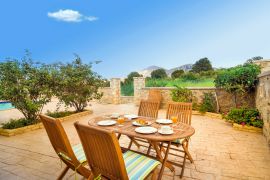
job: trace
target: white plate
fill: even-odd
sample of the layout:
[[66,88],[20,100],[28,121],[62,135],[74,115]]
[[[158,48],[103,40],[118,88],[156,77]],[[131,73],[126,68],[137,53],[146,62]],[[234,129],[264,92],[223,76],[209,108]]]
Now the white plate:
[[172,130],[165,132],[160,129],[159,128],[158,132],[163,135],[170,135],[174,133],[174,131]]
[[101,122],[100,120],[97,124],[101,126],[110,126],[116,124],[116,121],[112,120],[102,120]]
[[128,114],[123,116],[128,119],[133,119],[138,118],[138,116],[133,114]]
[[171,124],[172,122],[172,120],[168,119],[157,119],[156,122],[160,124]]
[[148,122],[148,124],[144,125],[141,124],[135,121],[134,121],[131,123],[135,126],[143,126],[141,127],[146,126],[148,126],[152,124],[153,123]]
[[150,134],[158,132],[157,131],[157,129],[153,127],[139,127],[135,129],[135,132],[143,134]]

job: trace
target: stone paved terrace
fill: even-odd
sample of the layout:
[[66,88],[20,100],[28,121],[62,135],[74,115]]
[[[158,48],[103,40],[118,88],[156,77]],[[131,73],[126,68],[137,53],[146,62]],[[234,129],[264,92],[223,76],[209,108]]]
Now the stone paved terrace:
[[[196,134],[191,138],[190,151],[195,161],[194,165],[187,161],[186,167],[183,179],[204,179],[208,180],[215,179],[270,179],[270,152],[264,137],[260,134],[237,131],[232,129],[231,125],[222,120],[201,116],[194,115],[192,118],[192,125],[196,130]],[[49,142],[47,135],[44,129],[34,131],[13,137],[6,137],[0,136],[0,179],[6,180],[11,179],[54,179],[59,175],[61,168],[61,164]],[[74,120],[63,122],[63,125],[69,137],[72,144],[77,144],[79,140],[74,128],[73,124],[76,120],[85,121],[92,117],[113,112],[128,113],[137,113],[137,108],[133,104],[109,105],[94,104],[92,107],[94,111],[93,115]],[[173,175],[167,168],[162,179],[173,179]],[[64,179],[74,179],[74,176],[70,170]],[[176,175],[174,179],[179,179],[180,168],[176,168]],[[129,141],[125,138],[121,138],[121,144],[126,145]],[[160,110],[159,117],[165,117],[165,110]]]

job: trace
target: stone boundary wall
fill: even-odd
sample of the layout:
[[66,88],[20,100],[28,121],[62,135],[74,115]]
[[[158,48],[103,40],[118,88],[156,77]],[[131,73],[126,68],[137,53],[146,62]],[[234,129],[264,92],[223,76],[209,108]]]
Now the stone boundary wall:
[[263,133],[266,138],[269,145],[270,145],[270,71],[266,71],[268,72],[264,72],[260,75],[259,76],[259,82],[257,86],[256,95],[256,106],[260,112],[264,122]]
[[133,103],[134,101],[134,96],[121,96],[120,99],[120,103],[123,104]]
[[[148,99],[149,89],[157,89],[161,91],[162,97],[161,107],[166,109],[167,102],[172,101],[171,96],[171,90],[176,87],[145,87],[145,77],[134,77],[134,96],[121,96],[121,82],[120,78],[112,78],[110,82],[110,87],[102,88],[98,91],[103,92],[103,96],[99,102],[104,103],[116,104],[133,103],[139,106],[139,102],[143,99]],[[255,107],[255,94],[243,95],[237,95],[237,104],[233,101],[234,97],[229,93],[222,89],[217,89],[213,87],[193,87],[189,88],[192,92],[196,98],[198,104],[202,102],[203,98],[203,94],[211,92],[215,94],[218,102],[219,112],[228,112],[232,107],[244,105],[251,107]]]
[[[161,91],[162,98],[161,105],[162,108],[166,108],[168,102],[172,101],[171,92],[171,90],[175,89],[175,87],[145,87],[141,89],[139,94],[133,98],[135,98],[138,100],[135,100],[137,105],[141,99],[147,99],[148,97],[149,91],[152,89],[156,89]],[[215,93],[215,88],[205,88],[201,87],[203,88],[187,88],[190,89],[192,92],[193,96],[197,97],[198,103],[201,103],[203,98],[203,94],[205,93],[209,93],[210,92]]]
[[111,88],[109,87],[102,87],[104,88],[100,88],[99,91],[99,92],[103,93],[103,95],[101,99],[100,98],[99,102],[104,103],[112,103],[113,101],[112,97]]

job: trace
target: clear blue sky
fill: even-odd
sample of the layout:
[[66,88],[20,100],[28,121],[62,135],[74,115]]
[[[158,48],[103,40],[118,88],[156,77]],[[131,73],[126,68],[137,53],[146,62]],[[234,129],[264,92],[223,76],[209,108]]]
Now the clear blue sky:
[[243,63],[247,59],[254,56],[262,56],[266,59],[270,59],[270,0],[210,0],[122,0],[108,1],[100,0],[48,0],[44,1],[36,0],[7,0],[0,2],[0,21],[1,25],[0,36],[0,61],[4,61],[6,57],[21,58],[24,54],[24,49],[29,49],[32,53],[34,59],[46,62],[69,61],[73,60],[73,53],[78,53],[85,62],[100,60],[104,62],[94,66],[94,70],[105,77],[122,77],[135,70],[139,70],[151,65],[161,66],[165,68],[170,68],[189,63],[193,63],[200,58],[207,56],[215,67],[228,67]]

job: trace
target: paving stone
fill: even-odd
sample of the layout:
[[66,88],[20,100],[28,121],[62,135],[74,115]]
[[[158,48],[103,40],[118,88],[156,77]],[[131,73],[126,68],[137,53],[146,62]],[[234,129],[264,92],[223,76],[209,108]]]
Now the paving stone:
[[[222,120],[198,115],[193,115],[192,120],[192,125],[196,130],[195,135],[191,137],[189,148],[195,163],[191,164],[187,159],[186,167],[183,179],[203,179],[207,180],[215,179],[219,180],[236,179],[270,179],[270,151],[265,139],[261,134],[239,131],[234,130],[229,123]],[[0,179],[55,179],[60,173],[64,166],[61,167],[60,161],[51,145],[46,133],[44,129],[40,129],[9,138],[0,136]],[[63,122],[64,127],[70,140],[71,144],[76,144],[80,142],[73,124],[76,120],[86,124],[91,117],[109,114],[114,112],[125,113],[137,113],[137,107],[132,104],[108,105],[94,103],[92,107],[95,112],[91,115]],[[173,179],[180,179],[181,168],[176,167],[175,178],[169,169],[165,168],[165,174],[162,179],[166,180]],[[129,143],[129,139],[123,135],[120,140],[121,145],[127,147]],[[70,169],[64,179],[74,179],[74,173]],[[163,109],[159,111],[159,117],[165,117],[166,110]],[[179,161],[179,159],[171,155],[169,159]],[[140,151],[146,152],[147,148],[139,148]],[[139,150],[134,144],[131,148]],[[78,180],[83,178],[78,175]],[[153,150],[151,154],[155,154]]]

